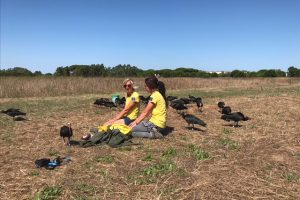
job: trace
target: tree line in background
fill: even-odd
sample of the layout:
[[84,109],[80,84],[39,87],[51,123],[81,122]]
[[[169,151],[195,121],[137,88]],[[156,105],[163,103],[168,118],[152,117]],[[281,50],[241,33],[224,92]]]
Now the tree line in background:
[[236,78],[243,77],[283,77],[287,76],[292,77],[300,77],[300,69],[293,66],[289,67],[287,73],[281,70],[273,69],[265,69],[257,71],[234,70],[230,72],[210,72],[189,68],[166,69],[156,70],[142,70],[135,66],[127,65],[118,65],[114,67],[106,67],[102,64],[93,64],[91,65],[75,65],[63,67],[62,66],[57,68],[54,74],[48,73],[44,74],[40,71],[31,72],[31,71],[25,68],[19,67],[12,68],[0,70],[0,76],[70,76],[93,77],[144,77],[153,75],[158,74],[162,77],[199,77],[203,78],[218,77],[232,77]]

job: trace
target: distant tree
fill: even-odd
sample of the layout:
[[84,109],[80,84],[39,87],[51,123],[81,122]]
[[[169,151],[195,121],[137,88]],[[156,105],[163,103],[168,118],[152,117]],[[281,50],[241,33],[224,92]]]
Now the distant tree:
[[7,76],[29,76],[33,75],[31,71],[25,68],[21,67],[13,67],[15,68],[10,68],[6,70],[5,69],[4,75]]
[[218,77],[218,74],[215,72],[214,72],[210,74],[210,77]]
[[43,75],[41,71],[36,71],[32,74],[35,76],[42,76]]
[[62,67],[58,67],[55,72],[54,75],[57,76],[69,76],[70,74],[69,68],[68,67],[64,67],[60,66]]
[[247,75],[248,74],[244,71],[237,70],[233,70],[230,75],[230,76],[235,78],[242,77],[246,77]]
[[300,77],[300,69],[297,68],[293,66],[292,66],[288,68],[288,76],[291,77]]

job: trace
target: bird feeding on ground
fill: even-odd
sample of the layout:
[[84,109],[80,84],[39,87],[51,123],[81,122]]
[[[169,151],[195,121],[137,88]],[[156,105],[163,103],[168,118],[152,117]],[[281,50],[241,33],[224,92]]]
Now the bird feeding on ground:
[[[27,114],[25,113],[20,111],[20,109],[12,108],[10,108],[6,110],[1,110],[0,112],[8,115],[9,116],[13,117],[14,118],[17,116],[22,116],[20,115],[24,116]],[[17,119],[16,121],[18,121]]]
[[226,106],[222,108],[221,113],[224,114],[230,114],[232,110],[231,111],[231,107],[227,106]]
[[193,129],[195,124],[202,125],[200,126],[207,127],[207,124],[202,120],[195,116],[190,114],[185,114],[184,112],[182,113],[181,114],[181,115],[183,118],[188,124],[189,127],[191,123],[192,125],[192,129]]
[[221,120],[222,119],[226,121],[234,121],[233,127],[237,127],[239,126],[238,123],[240,121],[246,121],[251,119],[243,114],[244,113],[238,112],[234,112],[236,113],[225,114],[221,116]]
[[[63,139],[63,141],[66,146],[70,146],[70,139],[73,135],[73,131],[71,127],[71,125],[72,124],[68,123],[68,126],[62,126],[60,129],[60,135]],[[67,138],[67,140],[64,139]]]
[[185,103],[181,102],[181,100],[175,100],[171,102],[170,106],[177,111],[185,110],[188,108],[183,104]]
[[167,100],[169,101],[173,101],[174,100],[178,98],[175,96],[167,96]]
[[202,98],[199,97],[195,99],[197,108],[198,108],[198,110],[202,112],[203,106]]

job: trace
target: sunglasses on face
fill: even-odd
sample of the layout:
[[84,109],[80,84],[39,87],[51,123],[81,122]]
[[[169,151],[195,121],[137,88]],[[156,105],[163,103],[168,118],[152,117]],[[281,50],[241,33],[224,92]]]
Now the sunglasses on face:
[[132,84],[127,84],[123,85],[124,88],[128,88],[126,87],[131,88]]

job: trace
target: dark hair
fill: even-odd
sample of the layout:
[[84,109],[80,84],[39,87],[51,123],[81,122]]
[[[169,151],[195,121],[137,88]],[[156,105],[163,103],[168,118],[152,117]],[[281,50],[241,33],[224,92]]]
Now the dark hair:
[[149,89],[158,89],[158,90],[163,97],[166,103],[166,106],[168,106],[168,103],[166,97],[166,91],[165,84],[161,81],[159,81],[154,75],[153,77],[149,77],[145,79],[145,83]]

